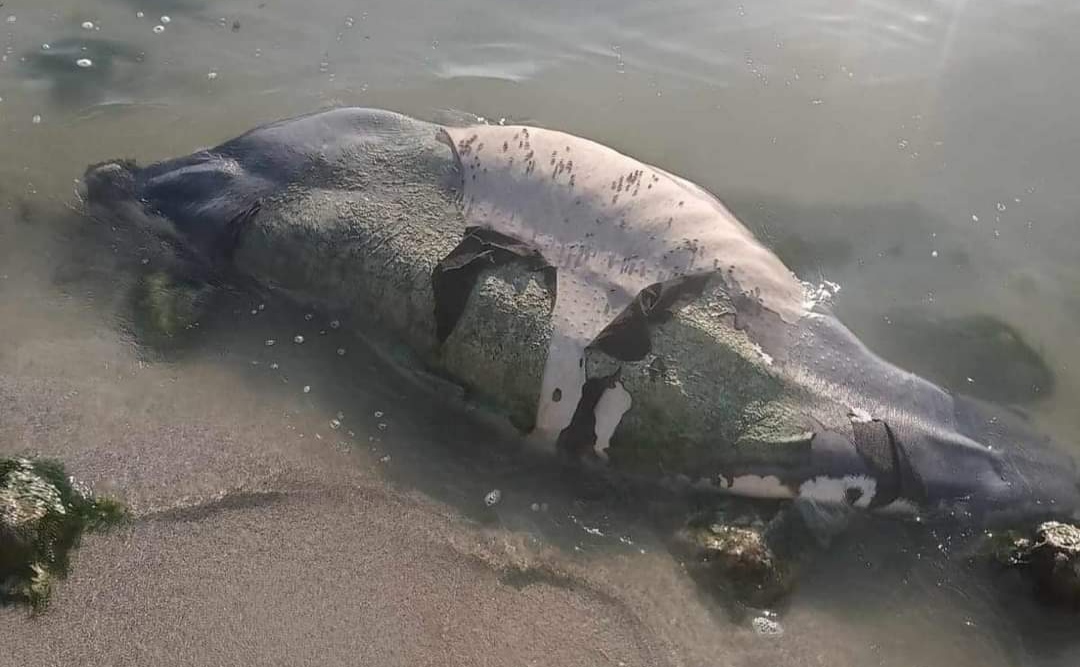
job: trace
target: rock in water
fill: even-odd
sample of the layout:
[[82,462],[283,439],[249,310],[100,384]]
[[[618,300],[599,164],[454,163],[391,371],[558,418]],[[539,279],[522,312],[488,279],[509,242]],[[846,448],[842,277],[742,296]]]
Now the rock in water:
[[1055,521],[1043,523],[1037,528],[1033,539],[1023,538],[1016,539],[1008,563],[1022,569],[1033,579],[1038,599],[1052,604],[1063,605],[1080,611],[1080,527]]
[[[783,598],[793,589],[797,578],[798,560],[789,547],[792,532],[790,524],[796,515],[781,511],[768,523],[745,516],[731,518],[719,512],[706,521],[692,519],[684,529],[677,534],[675,547],[688,561],[691,572],[708,588],[716,587],[729,593],[740,602],[756,606],[768,606]],[[814,548],[809,540],[800,551],[805,554]],[[782,540],[777,539],[777,532],[784,532]]]

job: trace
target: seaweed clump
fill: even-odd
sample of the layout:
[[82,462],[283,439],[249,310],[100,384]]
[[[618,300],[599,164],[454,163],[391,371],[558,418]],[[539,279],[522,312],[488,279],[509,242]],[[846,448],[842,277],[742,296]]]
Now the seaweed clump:
[[733,602],[754,607],[770,606],[781,602],[795,587],[804,559],[814,551],[814,539],[799,513],[791,508],[775,508],[762,514],[752,504],[737,501],[726,504],[726,508],[715,508],[690,517],[683,529],[677,532],[673,545],[676,553],[683,557],[692,576],[706,589],[726,594]]
[[67,476],[61,463],[48,459],[0,458],[0,605],[28,605],[33,612],[43,611],[47,606],[54,583],[70,572],[72,551],[79,546],[83,533],[102,530],[125,521],[128,515],[124,506],[117,501],[93,497],[89,491]]

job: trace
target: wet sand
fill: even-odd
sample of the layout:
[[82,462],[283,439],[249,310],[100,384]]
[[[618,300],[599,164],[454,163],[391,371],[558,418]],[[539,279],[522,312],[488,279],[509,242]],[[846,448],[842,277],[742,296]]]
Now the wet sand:
[[[18,610],[3,610],[0,641],[7,648],[3,664],[320,664],[437,665],[606,663],[669,664],[662,638],[649,631],[623,602],[571,576],[516,587],[505,581],[506,549],[512,548],[513,535],[499,536],[433,500],[397,488],[382,475],[381,455],[336,448],[328,439],[300,438],[274,414],[277,400],[236,400],[251,391],[209,371],[183,377],[117,354],[103,356],[108,330],[82,330],[77,344],[87,360],[83,367],[65,354],[64,342],[29,337],[16,346],[8,335],[0,378],[0,453],[38,453],[66,460],[74,474],[128,500],[140,516],[133,526],[85,541],[71,578],[60,585],[49,613],[31,620]],[[228,416],[214,411],[223,394],[229,394]]]
[[[108,317],[81,298],[60,296],[31,271],[8,276],[0,294],[0,308],[6,313],[0,364],[0,454],[37,454],[62,458],[77,477],[129,502],[139,517],[132,526],[86,539],[70,579],[61,583],[48,613],[33,619],[14,609],[1,610],[0,641],[6,648],[1,664],[153,664],[483,665],[678,664],[670,636],[645,622],[622,594],[590,572],[588,562],[562,566],[525,533],[503,529],[498,510],[485,509],[479,485],[472,496],[475,518],[390,479],[393,468],[423,454],[394,444],[432,427],[422,409],[412,416],[395,411],[410,388],[390,377],[364,396],[343,397],[316,362],[306,369],[290,362],[289,353],[319,357],[315,345],[281,352],[281,379],[290,370],[322,379],[308,395],[297,384],[253,375],[232,357],[267,352],[253,336],[247,349],[233,350],[229,340],[177,363],[144,361]],[[350,405],[346,425],[337,431],[326,424],[320,402]],[[477,440],[494,435],[460,420],[449,434]],[[367,400],[387,411],[380,422],[369,409],[356,419]],[[376,363],[355,346],[350,355],[357,365]],[[36,235],[21,234],[18,247],[30,248]]]
[[[749,623],[753,610],[736,613],[722,594],[698,586],[664,546],[664,533],[684,506],[678,497],[618,489],[523,450],[518,442],[442,404],[389,368],[346,331],[330,329],[327,316],[270,298],[261,311],[253,294],[224,295],[185,348],[164,359],[132,344],[123,319],[123,276],[109,260],[85,262],[63,250],[72,230],[61,227],[0,227],[0,258],[6,267],[0,294],[0,453],[58,456],[78,478],[129,503],[139,518],[129,527],[87,538],[69,579],[60,582],[49,611],[33,619],[20,609],[0,609],[0,665],[273,664],[364,665],[906,665],[915,656],[928,664],[1069,665],[1076,655],[1065,626],[1042,636],[1003,613],[1000,593],[942,561],[907,528],[892,526],[881,536],[852,535],[811,568],[795,597],[781,611],[782,637],[757,636]],[[484,507],[483,496],[498,487],[504,498],[493,508]],[[1046,620],[1017,602],[1035,626]],[[307,336],[303,346],[287,343],[296,332]]]

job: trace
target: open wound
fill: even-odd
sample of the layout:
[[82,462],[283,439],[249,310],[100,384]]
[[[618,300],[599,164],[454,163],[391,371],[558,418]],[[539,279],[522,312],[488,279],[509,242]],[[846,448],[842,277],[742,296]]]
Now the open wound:
[[432,274],[436,330],[437,339],[441,343],[447,340],[465,310],[470,295],[483,271],[518,261],[522,261],[529,270],[543,272],[548,289],[554,294],[556,290],[556,272],[535,247],[491,229],[480,227],[468,227],[464,239],[442,260],[437,264]]

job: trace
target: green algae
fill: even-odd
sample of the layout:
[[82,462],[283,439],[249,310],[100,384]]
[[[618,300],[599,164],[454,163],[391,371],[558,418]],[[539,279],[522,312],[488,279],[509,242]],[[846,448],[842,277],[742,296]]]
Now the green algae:
[[125,521],[128,515],[123,505],[113,500],[94,497],[66,475],[63,464],[49,459],[0,458],[0,605],[26,605],[35,613],[47,608],[54,583],[70,573],[73,552],[79,545],[84,533],[104,530]]
[[541,275],[512,264],[481,275],[453,332],[443,345],[439,362],[443,369],[464,383],[474,401],[505,416],[521,432],[529,432],[534,425],[544,367],[552,333],[549,317],[554,301],[553,296],[545,287]]
[[796,407],[803,401],[797,389],[788,385],[746,333],[734,327],[731,306],[722,290],[716,289],[678,311],[667,321],[651,331],[652,352],[639,362],[621,363],[596,350],[590,350],[585,364],[590,378],[619,369],[619,379],[634,401],[616,429],[608,452],[613,466],[638,473],[682,473],[696,478],[709,476],[727,460],[781,462],[803,453],[807,441]]
[[178,279],[164,272],[154,272],[143,277],[136,285],[133,292],[133,316],[132,321],[136,334],[143,343],[165,347],[175,343],[182,334],[193,327],[203,313],[212,293],[212,288],[207,284]]
[[772,605],[785,597],[794,589],[798,576],[800,559],[777,548],[774,525],[791,521],[788,517],[777,514],[770,517],[761,516],[752,511],[737,511],[738,504],[732,504],[730,511],[718,510],[691,517],[683,528],[674,535],[674,550],[685,559],[690,573],[710,593],[720,592],[742,603],[757,606]]

